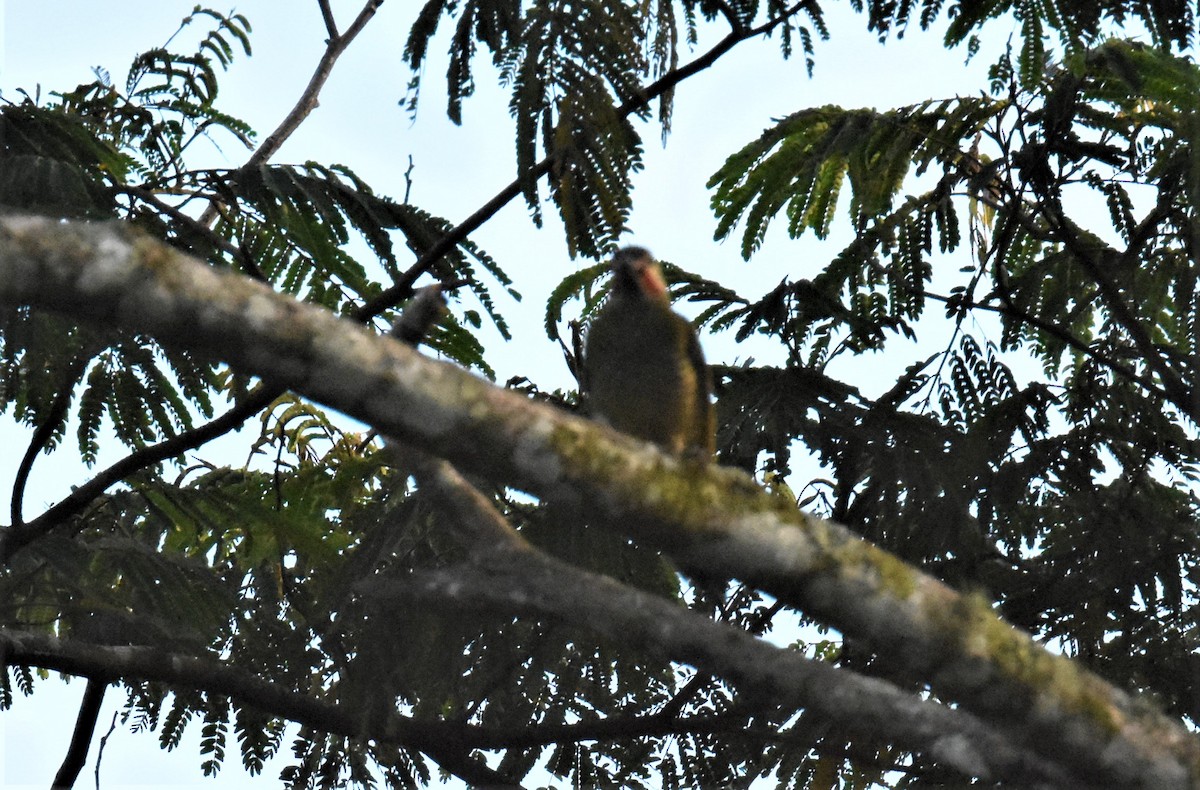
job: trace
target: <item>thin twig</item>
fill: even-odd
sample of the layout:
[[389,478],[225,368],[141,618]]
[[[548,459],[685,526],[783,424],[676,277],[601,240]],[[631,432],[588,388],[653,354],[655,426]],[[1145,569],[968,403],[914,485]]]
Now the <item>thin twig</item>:
[[21,548],[50,532],[81,512],[108,488],[137,471],[181,454],[236,429],[286,390],[282,388],[264,384],[224,414],[210,422],[129,454],[78,487],[36,519],[20,526],[16,525],[5,531],[0,542],[0,565],[4,564]]
[[36,429],[18,467],[12,490],[10,506],[11,527],[16,528],[23,524],[23,501],[28,480],[37,457],[49,444],[55,432],[66,418],[72,401],[76,385],[93,356],[82,348],[78,356],[64,373],[60,387],[49,409]]
[[[1004,306],[998,306],[975,302],[962,304],[966,308],[992,312],[1014,318],[1035,328],[1061,341],[1075,350],[1163,398],[1168,398],[1167,393],[1153,382],[1117,360],[1071,334],[1055,324],[1021,309],[1009,298],[1004,294],[999,294]],[[938,302],[948,303],[952,301],[949,297],[924,290],[923,296]]]
[[94,772],[95,790],[100,790],[100,769],[104,751],[110,737],[115,731],[119,713],[114,711],[108,730],[100,739],[95,765]]
[[[249,157],[242,167],[247,168],[257,167],[270,159],[319,104],[319,95],[340,56],[375,14],[385,0],[368,0],[350,27],[341,36],[333,35],[328,39],[326,49],[298,101],[277,127]],[[216,207],[210,203],[199,219],[200,223],[211,226],[217,215]],[[336,30],[331,13],[322,1],[322,12],[327,29]]]

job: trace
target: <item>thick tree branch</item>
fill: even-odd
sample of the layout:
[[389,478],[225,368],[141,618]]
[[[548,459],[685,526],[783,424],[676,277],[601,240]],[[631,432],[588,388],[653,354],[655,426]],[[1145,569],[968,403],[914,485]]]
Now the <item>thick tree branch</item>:
[[[284,390],[268,387],[261,387],[225,414],[211,422],[130,454],[73,490],[71,494],[27,525],[21,525],[20,492],[15,492],[12,507],[13,527],[0,545],[0,564],[6,562],[13,552],[55,528],[67,519],[77,514],[105,490],[133,472],[191,450],[236,428],[279,396]],[[275,130],[248,159],[244,166],[254,166],[270,159],[318,105],[318,96],[339,57],[375,14],[384,0],[368,0],[346,33],[339,36],[328,2],[319,3],[329,35],[325,52],[297,103]],[[148,203],[204,236],[219,249],[237,259],[251,276],[262,279],[256,264],[244,252],[213,232],[210,228],[218,210],[212,203],[197,220],[160,200],[150,190],[140,187],[128,187],[124,191],[131,196]],[[18,485],[23,485],[22,477],[18,474]]]
[[[4,563],[18,549],[55,528],[65,520],[79,513],[98,495],[133,472],[195,448],[236,428],[284,392],[275,387],[262,387],[217,419],[154,445],[130,454],[72,491],[70,495],[21,529],[13,529],[0,544],[0,563]],[[519,181],[514,181],[435,243],[392,286],[356,312],[355,317],[364,323],[411,295],[416,280],[444,255],[493,217],[496,213],[520,194]],[[320,5],[332,39],[305,92],[288,116],[247,162],[246,166],[266,162],[316,106],[316,98],[342,51],[356,37],[382,4],[383,0],[370,0],[344,35],[336,36],[336,26],[327,2]],[[668,73],[648,87],[638,99],[621,106],[620,111],[624,116],[641,108],[685,79],[707,68],[741,41],[766,34],[804,8],[805,2],[795,4],[784,13],[752,29],[732,33],[695,61]],[[200,219],[190,221],[197,231],[210,225],[214,216],[211,206]],[[554,160],[548,156],[536,167],[539,177],[549,172]],[[154,203],[152,194],[131,188],[130,193]],[[172,209],[171,214],[182,220],[183,215]],[[221,249],[232,253],[227,241]]]
[[[1064,778],[1046,762],[1018,753],[1008,742],[969,716],[902,691],[887,682],[858,675],[768,644],[741,629],[720,623],[668,601],[551,558],[522,540],[490,502],[447,462],[426,457],[413,464],[416,477],[455,518],[450,522],[473,549],[470,566],[410,574],[401,582],[371,581],[361,586],[366,593],[398,606],[415,596],[476,611],[481,607],[530,613],[562,620],[669,659],[686,663],[733,681],[746,697],[770,708],[802,709],[818,719],[927,754],[967,775],[1027,782]],[[610,720],[506,733],[505,746],[540,746],[561,742],[677,732],[682,724],[673,710],[631,720]]]
[[992,727],[1020,727],[1018,747],[1030,749],[1095,784],[1130,787],[1181,787],[1200,782],[1200,743],[1178,723],[1112,687],[1068,659],[1041,649],[1028,635],[998,620],[985,600],[962,596],[839,526],[800,513],[741,472],[664,456],[651,446],[492,385],[450,364],[436,362],[314,306],[298,303],[242,276],[215,270],[157,242],[136,237],[119,226],[67,223],[39,218],[0,218],[0,299],[151,334],[164,342],[217,356],[244,373],[258,375],[368,423],[403,442],[447,458],[466,471],[543,497],[584,504],[597,527],[614,530],[664,550],[686,571],[715,578],[739,578],[887,655],[899,676],[927,682],[942,700],[957,703]]
[[[78,513],[99,494],[134,471],[195,448],[234,429],[281,394],[283,390],[265,386],[212,422],[131,454],[94,477],[37,519],[18,530],[13,530],[0,545],[0,563],[7,561],[14,551],[54,528],[64,520]],[[390,287],[356,312],[355,317],[365,322],[410,296],[416,280],[444,255],[464,240],[520,194],[519,181],[514,181],[435,243]],[[336,26],[327,3],[321,3],[322,13],[331,37],[326,51],[296,106],[245,164],[250,166],[267,161],[317,105],[317,97],[340,54],[361,31],[382,4],[383,0],[369,0],[345,34],[336,36]],[[765,34],[801,10],[806,3],[796,3],[787,12],[752,29],[731,33],[701,57],[653,82],[638,99],[622,106],[619,111],[624,115],[634,112],[687,78],[711,66],[716,60],[743,40]],[[193,220],[196,228],[208,227],[215,216],[215,209],[210,207],[199,220]],[[537,165],[538,177],[548,173],[553,163],[552,157],[548,157]],[[146,195],[136,192],[144,200]]]

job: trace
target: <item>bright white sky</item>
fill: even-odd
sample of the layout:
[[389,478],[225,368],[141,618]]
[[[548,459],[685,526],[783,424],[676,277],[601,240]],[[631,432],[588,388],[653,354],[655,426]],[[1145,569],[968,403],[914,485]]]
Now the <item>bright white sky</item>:
[[[648,247],[657,255],[753,296],[774,287],[783,278],[813,276],[847,239],[793,241],[774,231],[752,264],[740,260],[738,240],[716,244],[705,182],[724,160],[778,118],[807,106],[826,105],[893,107],[932,97],[975,94],[986,87],[986,69],[1014,27],[1005,21],[987,30],[992,46],[966,67],[963,51],[945,52],[939,36],[912,31],[904,40],[880,45],[844,3],[829,2],[832,41],[818,45],[815,78],[808,80],[802,57],[782,62],[776,41],[748,42],[706,72],[683,83],[677,91],[673,131],[664,150],[656,128],[645,128],[646,167],[636,178],[631,240]],[[414,125],[400,106],[409,75],[400,55],[411,20],[423,2],[390,0],[339,62],[323,93],[321,105],[274,161],[346,163],[381,193],[402,198],[409,155],[415,164],[412,202],[457,223],[511,181],[513,142],[506,95],[493,86],[486,58],[478,64],[479,95],[466,103],[462,128],[453,126],[444,117],[443,60],[436,57],[426,71],[422,107]],[[195,0],[51,0],[0,0],[0,92],[17,102],[16,89],[66,90],[91,79],[93,65],[108,70],[119,87],[134,54],[167,41]],[[498,300],[517,337],[493,359],[500,382],[520,371],[548,389],[569,383],[560,353],[541,330],[545,296],[578,262],[569,261],[551,206],[544,230],[534,228],[519,198],[472,238],[500,262],[525,298],[521,304]],[[235,7],[253,24],[253,58],[239,58],[222,81],[220,108],[249,122],[264,139],[299,97],[323,48],[325,33],[315,0],[243,0]],[[0,717],[0,785],[11,788],[47,787],[66,749],[83,684],[48,681]],[[226,766],[216,780],[204,779],[199,770],[199,723],[194,723],[177,753],[159,751],[155,737],[118,728],[108,741],[101,769],[102,788],[203,784],[207,788],[275,788],[281,760],[253,779],[241,769],[235,743],[229,744]],[[29,514],[58,498],[84,476],[68,451],[39,462],[27,501]],[[0,420],[0,492],[7,492],[26,440],[8,421]],[[765,352],[737,346],[730,337],[706,340],[710,361],[729,362]],[[879,381],[888,381],[910,361],[906,355],[868,360]],[[247,154],[228,141],[209,165],[239,165]],[[358,12],[360,2],[333,0],[343,30]],[[98,728],[102,734],[125,695],[111,690]],[[191,51],[199,24],[176,41],[176,51]],[[92,786],[96,744],[78,787]],[[868,373],[857,382],[873,390]],[[445,53],[444,35],[432,50]],[[543,360],[531,375],[529,360]],[[203,457],[220,457],[205,447]]]

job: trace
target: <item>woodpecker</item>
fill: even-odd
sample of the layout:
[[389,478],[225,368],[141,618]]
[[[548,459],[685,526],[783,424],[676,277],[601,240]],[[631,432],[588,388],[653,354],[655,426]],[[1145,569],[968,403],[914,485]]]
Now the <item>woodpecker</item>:
[[689,321],[672,310],[661,268],[646,249],[626,246],[614,255],[608,300],[592,322],[587,333],[584,366],[584,382],[591,414],[618,430],[655,443],[669,453],[708,459],[715,452],[715,414],[710,400],[711,378],[695,331]]

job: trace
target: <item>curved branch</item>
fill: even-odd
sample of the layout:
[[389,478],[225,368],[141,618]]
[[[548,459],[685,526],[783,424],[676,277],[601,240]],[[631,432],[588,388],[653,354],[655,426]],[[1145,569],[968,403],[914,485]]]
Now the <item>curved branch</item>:
[[972,301],[968,302],[959,302],[943,295],[927,291],[922,291],[923,297],[946,304],[954,302],[970,309],[976,309],[1012,317],[1059,340],[1081,354],[1097,362],[1130,381],[1163,398],[1168,398],[1166,391],[1152,381],[1116,359],[1085,342],[1059,326],[1043,319],[1018,307],[1007,292],[997,293],[1004,306],[999,307]]
[[47,447],[56,430],[66,418],[74,393],[75,387],[91,359],[91,355],[81,349],[78,357],[63,375],[63,382],[42,422],[36,429],[20,462],[16,474],[11,495],[10,514],[12,526],[17,527],[23,524],[23,501],[28,479],[38,455]]
[[[15,551],[48,532],[64,520],[82,511],[93,498],[134,471],[193,449],[234,429],[281,394],[283,389],[266,387],[212,422],[131,454],[94,477],[32,522],[19,529],[12,529],[0,544],[0,564],[6,562]],[[365,322],[412,295],[415,281],[444,255],[460,243],[520,194],[519,181],[514,181],[431,246],[393,285],[355,312],[355,319]],[[361,31],[382,4],[383,0],[371,0],[363,8],[346,33],[331,40],[301,99],[275,131],[249,159],[245,167],[268,160],[316,106],[316,99],[340,54]],[[672,71],[650,85],[639,98],[621,106],[619,113],[627,115],[641,108],[685,79],[707,68],[741,41],[766,34],[801,10],[807,3],[799,2],[780,15],[752,29],[732,32],[706,53],[690,63]],[[196,229],[210,225],[216,210],[211,204],[200,219],[190,221]],[[539,177],[549,172],[554,158],[546,157],[535,168]],[[326,23],[332,32],[336,30],[331,16],[326,15]],[[131,190],[141,199],[149,199],[143,190]],[[225,252],[232,246],[222,240]],[[322,2],[323,15],[328,6]]]
[[[0,629],[0,653],[8,664],[32,666],[78,676],[104,680],[121,679],[159,681],[178,687],[229,697],[276,717],[284,718],[323,732],[357,738],[362,736],[363,721],[360,709],[315,699],[282,684],[264,680],[250,672],[212,660],[145,647],[115,647],[81,643],[25,632]],[[375,735],[380,741],[418,750],[469,784],[493,786],[513,786],[512,781],[469,755],[471,747],[463,745],[473,728],[445,722],[419,721],[393,713]]]
[[134,451],[97,474],[85,483],[73,489],[69,495],[51,507],[34,520],[24,524],[13,523],[0,540],[0,565],[6,564],[16,551],[56,529],[69,519],[83,511],[91,502],[108,488],[136,471],[184,453],[239,427],[243,422],[276,399],[285,390],[269,385],[262,385],[244,400],[219,417],[206,424],[176,435],[156,444]]
[[[1197,404],[1192,390],[1179,378],[1162,357],[1146,329],[1134,314],[1117,284],[1111,280],[1104,268],[1103,258],[1108,256],[1126,263],[1133,263],[1128,257],[1097,240],[1093,245],[1083,239],[1084,232],[1068,218],[1057,195],[1047,195],[1037,202],[1038,210],[1057,231],[1054,238],[1062,243],[1097,286],[1102,297],[1104,305],[1116,323],[1124,329],[1141,355],[1145,363],[1160,379],[1167,399],[1184,413],[1196,420]],[[1144,224],[1138,228],[1140,245],[1148,236],[1149,230]]]
[[53,790],[69,790],[74,784],[86,762],[87,755],[108,684],[108,680],[101,678],[89,678],[87,683],[68,751],[52,783]]
[[[199,446],[234,429],[281,394],[283,389],[266,387],[212,422],[131,454],[72,491],[70,495],[23,528],[10,530],[6,539],[0,542],[0,563],[6,562],[13,552],[51,530],[55,525],[80,512],[95,497],[130,473]],[[391,286],[354,313],[356,319],[365,322],[412,295],[415,281],[443,256],[486,222],[520,193],[519,181],[514,181],[434,244]],[[270,158],[316,106],[319,93],[341,53],[360,32],[382,4],[383,0],[369,0],[343,36],[331,36],[337,25],[330,26],[331,40],[302,97],[287,117],[246,162],[245,166],[260,164]],[[700,58],[665,75],[650,85],[638,99],[622,105],[620,113],[628,116],[685,79],[711,66],[720,57],[741,41],[767,33],[802,9],[806,3],[801,2],[794,5],[784,13],[752,29],[732,32]],[[195,223],[195,227],[210,226],[216,210],[211,205]],[[549,172],[554,158],[547,157],[535,167],[539,177]],[[326,15],[327,28],[333,23],[332,17]],[[147,199],[139,190],[136,196]],[[323,15],[328,6],[322,2]]]
[[[12,509],[13,525],[0,545],[0,564],[6,563],[15,551],[48,532],[63,521],[80,512],[98,495],[133,472],[195,448],[236,428],[280,395],[284,390],[264,387],[222,416],[204,425],[130,454],[97,475],[29,524],[23,524],[20,508],[24,482],[19,471],[14,490]],[[298,102],[278,126],[249,158],[243,166],[253,166],[269,160],[318,105],[318,96],[339,57],[375,14],[385,0],[368,0],[346,33],[339,36],[328,3],[322,0],[321,10],[330,37],[325,51]],[[176,208],[160,200],[149,189],[127,186],[123,191],[154,206],[204,236],[219,249],[241,261],[248,274],[263,279],[255,263],[241,250],[210,230],[219,209],[211,202],[199,219],[192,218]],[[39,438],[36,434],[22,465],[26,477],[32,460]],[[68,389],[63,395],[68,405],[70,393]]]
[[[492,503],[446,461],[421,458],[415,464],[414,475],[455,518],[451,523],[473,548],[471,563],[463,567],[409,574],[402,582],[372,581],[359,585],[366,595],[397,603],[431,597],[439,606],[458,605],[473,611],[497,607],[505,613],[529,612],[566,621],[674,661],[681,661],[734,682],[749,700],[769,700],[769,708],[800,709],[823,721],[928,754],[965,775],[1034,782],[1065,778],[1051,764],[1015,750],[1006,739],[968,715],[911,695],[882,680],[865,677],[766,643],[745,631],[595,573],[584,571],[540,552],[513,530]],[[505,731],[503,745],[508,749],[577,741],[687,732],[691,720],[677,718],[677,710],[669,706],[659,713],[633,719],[613,719]],[[729,727],[731,716],[715,717]],[[696,687],[696,678],[684,690]]]

